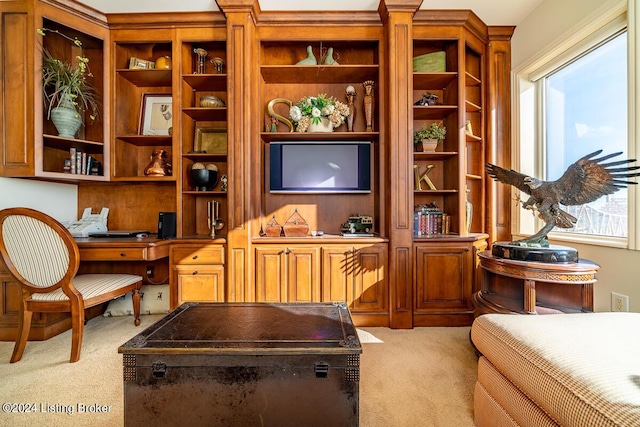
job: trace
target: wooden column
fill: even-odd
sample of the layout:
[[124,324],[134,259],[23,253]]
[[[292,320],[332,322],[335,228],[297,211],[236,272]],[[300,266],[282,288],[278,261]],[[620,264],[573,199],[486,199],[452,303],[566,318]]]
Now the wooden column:
[[[489,41],[486,58],[488,82],[487,87],[487,113],[485,117],[487,122],[486,161],[508,169],[511,165],[511,116],[510,89],[511,49],[510,40],[515,27],[488,27],[488,34]],[[486,179],[487,209],[485,220],[485,230],[490,236],[490,242],[511,240],[511,214],[514,204],[509,186],[499,185],[491,179]]]
[[251,232],[250,227],[252,215],[252,194],[259,194],[261,181],[256,171],[260,171],[259,156],[252,155],[251,147],[255,145],[257,136],[255,118],[261,116],[254,111],[259,103],[257,99],[258,93],[256,79],[257,50],[255,32],[255,17],[259,8],[257,0],[216,0],[227,21],[227,60],[228,86],[227,90],[229,103],[227,120],[228,130],[228,163],[229,191],[228,196],[229,216],[226,269],[227,279],[227,302],[250,301],[252,283],[250,243]]
[[413,142],[412,61],[412,22],[413,16],[422,2],[421,0],[382,0],[378,10],[386,32],[385,38],[387,57],[384,83],[387,87],[386,116],[380,119],[389,124],[381,138],[384,143],[389,161],[387,167],[389,190],[386,194],[386,204],[389,208],[387,217],[389,234],[389,275],[390,327],[395,328],[413,328],[413,185],[412,166]]

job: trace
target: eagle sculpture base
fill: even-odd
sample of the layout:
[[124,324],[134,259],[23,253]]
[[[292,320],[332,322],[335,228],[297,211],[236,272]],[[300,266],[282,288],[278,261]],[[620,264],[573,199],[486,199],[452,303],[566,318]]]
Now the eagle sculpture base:
[[548,263],[573,263],[578,262],[578,252],[575,248],[555,245],[551,245],[547,247],[531,247],[521,246],[507,242],[497,242],[492,245],[492,255],[501,258],[522,261]]

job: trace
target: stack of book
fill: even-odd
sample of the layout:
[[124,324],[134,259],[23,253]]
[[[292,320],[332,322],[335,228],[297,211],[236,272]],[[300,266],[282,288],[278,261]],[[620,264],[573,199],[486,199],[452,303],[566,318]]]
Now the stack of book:
[[436,208],[430,207],[432,208],[419,207],[414,213],[414,236],[425,236],[441,234],[449,234],[450,224],[450,216],[447,214]]
[[88,153],[78,151],[77,149],[72,147],[70,150],[70,156],[68,164],[65,161],[65,173],[88,175],[101,175],[102,163],[92,156],[87,154]]

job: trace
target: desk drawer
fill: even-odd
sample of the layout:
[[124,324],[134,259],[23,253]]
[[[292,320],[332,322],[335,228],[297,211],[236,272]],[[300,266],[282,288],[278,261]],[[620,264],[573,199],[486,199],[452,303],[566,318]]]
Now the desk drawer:
[[185,264],[224,264],[224,247],[217,245],[206,246],[196,245],[191,246],[181,245],[178,247],[172,247],[171,261],[172,265]]
[[147,260],[147,248],[84,248],[80,250],[80,259],[83,261],[110,261]]

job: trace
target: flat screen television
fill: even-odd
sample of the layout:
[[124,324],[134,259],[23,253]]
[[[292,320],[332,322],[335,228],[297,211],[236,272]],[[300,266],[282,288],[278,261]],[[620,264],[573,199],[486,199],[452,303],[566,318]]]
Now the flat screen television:
[[315,193],[371,193],[371,142],[343,142],[339,141],[325,142],[272,142],[269,146],[268,177],[269,191],[273,193],[298,193],[302,192]]

